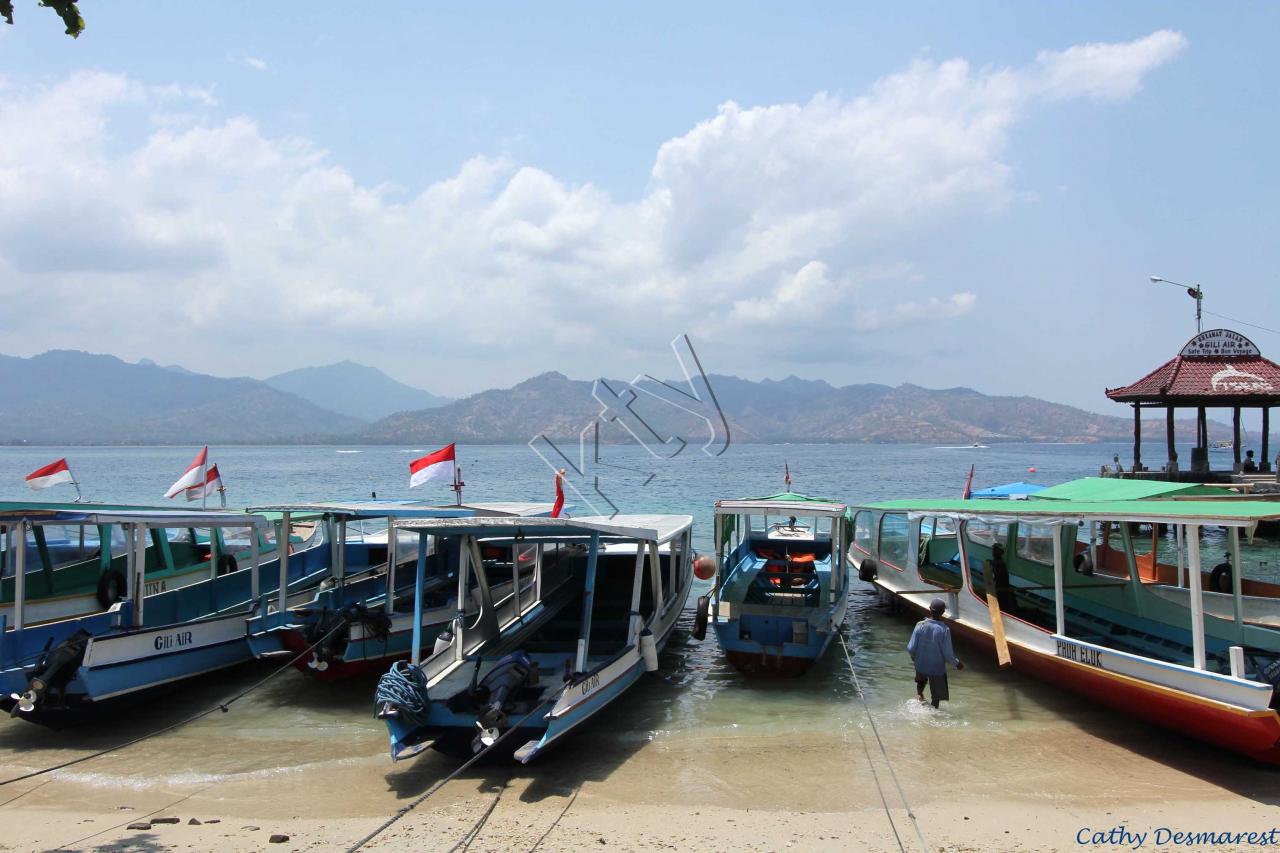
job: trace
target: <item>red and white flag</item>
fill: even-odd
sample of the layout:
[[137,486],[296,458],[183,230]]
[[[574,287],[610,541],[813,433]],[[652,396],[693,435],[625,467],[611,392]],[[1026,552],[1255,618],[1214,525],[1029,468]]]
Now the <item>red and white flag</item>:
[[205,484],[208,449],[206,445],[198,454],[185,472],[171,487],[164,496],[171,499],[191,488],[196,488]]
[[966,500],[971,498],[972,490],[971,490],[975,467],[972,464],[965,487],[961,498]]
[[410,462],[410,488],[415,488],[433,480],[453,480],[455,472],[455,444],[451,443],[446,447]]
[[563,478],[565,474],[565,469],[560,469],[555,476],[555,500],[550,518],[560,518],[564,506],[565,500],[563,488]]
[[215,463],[208,467],[204,485],[190,488],[186,490],[186,497],[188,501],[196,501],[217,493],[223,488],[217,464]]
[[789,465],[784,461],[784,483],[787,490],[789,492],[792,484],[792,480],[789,471]]
[[30,473],[25,478],[28,486],[34,490],[41,490],[56,485],[66,483],[70,484],[75,482],[66,460],[62,458]]

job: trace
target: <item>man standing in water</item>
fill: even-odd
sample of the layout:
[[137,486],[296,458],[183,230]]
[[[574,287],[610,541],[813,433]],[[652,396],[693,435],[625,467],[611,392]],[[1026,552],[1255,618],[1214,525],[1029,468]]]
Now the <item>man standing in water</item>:
[[941,701],[949,700],[946,665],[949,661],[959,670],[965,666],[954,654],[950,629],[941,619],[946,607],[942,600],[935,598],[930,605],[930,616],[917,624],[907,646],[907,650],[915,665],[917,696],[921,703],[925,701],[923,692],[926,682],[929,686],[932,706],[937,709]]

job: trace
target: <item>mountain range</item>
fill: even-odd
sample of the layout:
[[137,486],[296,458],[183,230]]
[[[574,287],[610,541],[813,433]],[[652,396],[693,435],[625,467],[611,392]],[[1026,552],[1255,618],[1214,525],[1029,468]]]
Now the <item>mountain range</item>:
[[[0,356],[0,442],[39,444],[294,443],[374,443],[431,445],[451,442],[524,443],[540,433],[554,439],[575,439],[601,412],[591,383],[552,372],[536,376],[505,389],[491,389],[454,401],[396,381],[375,369],[349,361],[291,371],[264,379],[215,377],[152,362],[129,363],[112,356],[62,350],[27,358]],[[1025,396],[992,396],[968,388],[928,389],[915,385],[858,384],[838,387],[821,380],[787,379],[755,381],[714,374],[708,379],[734,442],[838,442],[964,444],[1006,441],[1129,441],[1133,421]],[[625,382],[608,381],[609,389],[660,436],[680,436],[691,442],[705,440],[706,422],[686,411],[641,394],[632,399]],[[605,441],[628,440],[620,424],[603,421],[600,434]],[[1144,436],[1152,442],[1163,440],[1164,420],[1144,421]],[[1195,434],[1191,420],[1177,424],[1181,436]],[[1213,423],[1211,436],[1228,437],[1227,426]],[[720,420],[714,409],[703,413]]]

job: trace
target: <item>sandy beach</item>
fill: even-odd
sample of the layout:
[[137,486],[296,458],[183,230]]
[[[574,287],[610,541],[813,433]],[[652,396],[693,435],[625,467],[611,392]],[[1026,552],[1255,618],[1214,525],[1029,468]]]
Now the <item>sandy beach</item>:
[[[761,737],[691,735],[657,732],[645,739],[615,737],[626,709],[611,709],[581,736],[532,766],[480,765],[460,775],[369,844],[371,850],[825,850],[916,850],[921,846],[866,717],[831,731]],[[1186,831],[1265,831],[1277,823],[1280,773],[1236,758],[1208,753],[1197,744],[1161,733],[1138,733],[1130,722],[1089,713],[1054,728],[980,725],[899,727],[884,733],[890,761],[930,850],[1156,849],[1153,832],[1160,827]],[[319,725],[291,746],[305,749],[314,761],[272,771],[270,750],[252,759],[252,726],[235,728],[231,717],[209,720],[127,750],[7,787],[0,803],[0,850],[344,850],[457,766],[457,761],[432,753],[393,767],[376,732],[338,738]],[[1079,845],[1076,836],[1121,827],[1149,834],[1144,843]],[[162,761],[180,767],[191,768],[155,779],[139,772]],[[127,826],[169,816],[178,820],[135,830]],[[54,748],[38,754],[63,760],[74,753]],[[1211,849],[1251,849],[1245,844]]]

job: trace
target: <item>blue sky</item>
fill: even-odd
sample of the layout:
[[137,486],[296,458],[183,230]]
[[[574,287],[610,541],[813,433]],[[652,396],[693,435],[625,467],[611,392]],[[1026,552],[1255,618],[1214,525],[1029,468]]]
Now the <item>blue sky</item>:
[[[1129,382],[1171,355],[1194,330],[1190,300],[1147,275],[1204,283],[1207,310],[1280,329],[1278,289],[1275,36],[1280,7],[1262,4],[746,4],[564,4],[380,5],[374,14],[336,5],[87,3],[85,35],[69,40],[51,11],[17,0],[17,26],[0,28],[0,140],[0,175],[0,295],[11,308],[0,321],[0,352],[27,355],[57,346],[152,358],[224,375],[257,375],[350,357],[437,392],[460,394],[554,368],[577,377],[671,371],[666,341],[687,330],[711,370],[742,375],[971,386],[992,393],[1028,393],[1122,415],[1101,389]],[[1252,337],[1266,353],[1280,353],[1280,336],[1223,321]]]

